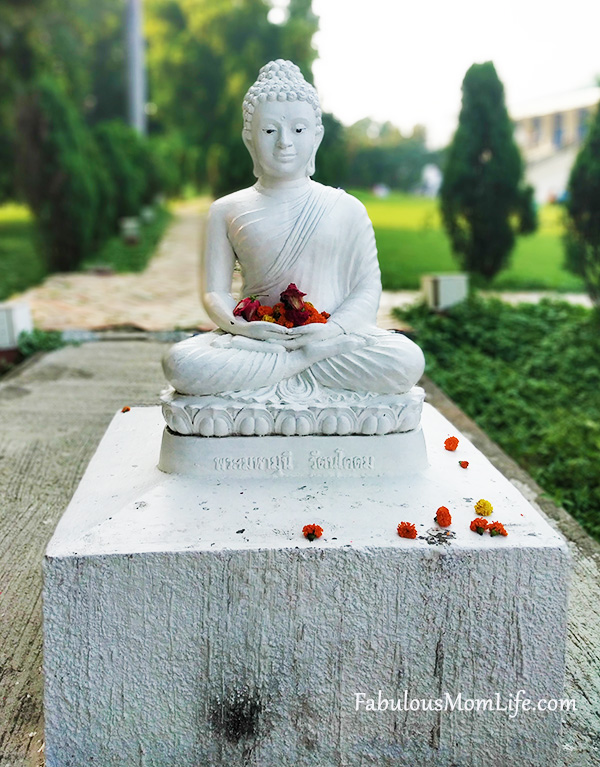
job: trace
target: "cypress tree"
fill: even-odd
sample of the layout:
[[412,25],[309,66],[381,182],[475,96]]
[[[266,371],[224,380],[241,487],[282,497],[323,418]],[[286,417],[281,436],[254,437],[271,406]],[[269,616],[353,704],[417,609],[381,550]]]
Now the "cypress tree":
[[440,195],[443,221],[451,241],[453,250],[464,270],[482,277],[484,281],[489,281],[506,265],[515,242],[515,232],[527,233],[537,228],[531,188],[523,185],[523,162],[513,137],[513,128],[505,104],[504,89],[492,62],[472,65],[466,74],[462,86],[462,106],[457,130],[449,148]]
[[588,292],[596,307],[600,307],[600,108],[598,108],[586,139],[579,152],[571,172],[568,185],[567,206],[567,229],[565,237],[566,255],[566,267],[583,278]]

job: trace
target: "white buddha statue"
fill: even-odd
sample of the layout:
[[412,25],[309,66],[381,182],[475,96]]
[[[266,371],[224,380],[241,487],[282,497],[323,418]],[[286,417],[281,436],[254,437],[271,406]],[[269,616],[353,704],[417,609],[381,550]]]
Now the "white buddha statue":
[[[221,198],[210,206],[202,264],[203,300],[208,314],[220,329],[184,340],[170,349],[163,362],[166,377],[179,395],[207,396],[257,391],[299,376],[310,380],[320,388],[343,392],[397,395],[408,392],[422,376],[425,362],[420,348],[404,336],[376,328],[376,318],[382,286],[373,229],[365,208],[354,196],[310,180],[315,167],[315,155],[324,135],[317,93],[292,62],[280,60],[264,65],[255,84],[248,90],[243,105],[243,140],[252,157],[257,181],[253,186]],[[259,296],[261,304],[273,306],[290,283],[294,283],[318,310],[331,314],[327,322],[290,328],[264,321],[247,321],[233,312],[238,300],[231,293],[233,271],[238,261],[244,283],[240,297]]]

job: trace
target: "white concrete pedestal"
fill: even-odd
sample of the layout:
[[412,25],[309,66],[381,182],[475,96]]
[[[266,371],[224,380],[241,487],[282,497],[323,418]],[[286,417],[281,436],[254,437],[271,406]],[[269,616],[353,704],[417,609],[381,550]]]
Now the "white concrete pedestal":
[[[562,697],[568,557],[563,541],[506,479],[437,412],[426,405],[422,420],[430,465],[407,471],[419,437],[404,447],[383,437],[243,437],[218,440],[184,436],[221,469],[211,474],[197,458],[186,475],[165,474],[157,468],[163,426],[159,407],[119,413],[109,428],[49,546],[45,562],[46,767],[243,767],[377,767],[551,765],[558,759],[561,712],[521,711],[511,719],[507,711],[410,710],[411,701],[462,697],[462,708],[481,698],[506,708],[518,692],[535,702]],[[468,529],[478,498],[490,499],[509,537],[477,536]],[[264,446],[264,461],[283,454],[261,439],[284,439],[292,462],[244,461],[244,439]],[[320,457],[332,460],[300,470],[302,452],[310,440],[321,440]],[[452,510],[454,537],[441,535],[432,518],[441,504]],[[334,467],[336,448],[348,459],[373,459],[370,473],[347,463]],[[324,527],[324,537],[312,543],[302,537],[302,525],[315,522]],[[416,523],[419,538],[399,539],[395,529],[401,520]],[[443,440],[453,433],[462,439],[455,454],[444,450]],[[215,443],[224,451],[230,439],[230,455],[210,456]],[[390,447],[386,462],[377,462],[383,444]],[[383,710],[387,699],[408,710]],[[457,464],[460,458],[471,461],[466,471]]]

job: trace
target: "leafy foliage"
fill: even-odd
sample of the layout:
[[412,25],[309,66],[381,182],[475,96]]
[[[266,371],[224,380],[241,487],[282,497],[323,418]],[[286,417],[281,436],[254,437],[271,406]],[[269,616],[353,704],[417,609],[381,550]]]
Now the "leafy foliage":
[[425,130],[417,125],[410,136],[404,136],[396,126],[389,122],[379,124],[368,118],[364,118],[347,129],[349,175],[349,184],[358,188],[370,188],[377,184],[383,184],[392,189],[409,192],[414,190],[421,182],[423,168],[431,158],[431,154],[425,147]]
[[562,302],[543,301],[539,304],[512,306],[493,300],[472,299],[443,315],[435,314],[421,306],[399,313],[414,327],[426,356],[428,373],[460,406],[594,536],[600,540],[600,362],[600,340],[595,314],[589,310]]
[[100,195],[96,182],[99,176],[93,169],[88,156],[89,137],[83,121],[62,89],[50,77],[42,77],[22,101],[19,118],[18,162],[20,170],[20,179],[25,196],[35,215],[50,269],[60,271],[74,269],[86,253],[92,249],[97,232],[96,219],[100,204]]
[[600,109],[597,108],[595,117],[587,137],[577,157],[571,172],[568,186],[567,207],[567,231],[565,239],[566,253],[566,265],[573,272],[583,277],[589,294],[595,305],[600,307]]
[[35,328],[34,330],[21,332],[18,339],[18,348],[21,355],[25,358],[39,352],[46,352],[61,348],[67,344],[64,340],[60,331],[47,331]]
[[276,25],[268,21],[269,3],[264,0],[153,0],[146,0],[147,32],[152,42],[148,52],[151,93],[158,110],[151,124],[153,130],[169,133],[178,131],[189,147],[202,147],[205,173],[195,180],[200,183],[208,179],[213,195],[218,196],[248,185],[252,178],[252,165],[241,138],[241,106],[244,94],[257,77],[260,67],[271,59],[292,58],[308,80],[312,79],[311,66],[316,54],[310,42],[317,27],[317,19],[312,13],[310,0],[291,0],[287,8],[288,18],[284,24]]
[[141,227],[139,243],[131,244],[125,243],[121,236],[115,236],[109,239],[98,252],[85,259],[82,265],[83,269],[109,268],[117,272],[139,272],[145,268],[161,239],[171,218],[169,211],[160,207],[156,212],[155,219]]
[[503,88],[492,62],[474,64],[466,73],[462,88],[463,96],[458,128],[448,151],[443,183],[440,192],[443,220],[455,253],[459,258],[462,268],[489,281],[506,265],[515,241],[515,228],[524,233],[532,231],[536,227],[532,192],[522,185],[523,168],[521,157],[512,135],[513,129],[505,105]]

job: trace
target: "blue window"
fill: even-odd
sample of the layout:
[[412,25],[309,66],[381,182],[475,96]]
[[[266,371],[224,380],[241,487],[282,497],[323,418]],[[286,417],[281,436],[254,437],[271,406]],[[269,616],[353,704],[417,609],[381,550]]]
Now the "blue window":
[[579,110],[578,121],[578,137],[580,141],[584,140],[588,132],[589,124],[589,109],[585,108]]
[[563,114],[559,113],[554,115],[553,142],[554,146],[558,149],[562,148],[563,142],[563,136],[564,132],[563,127]]

